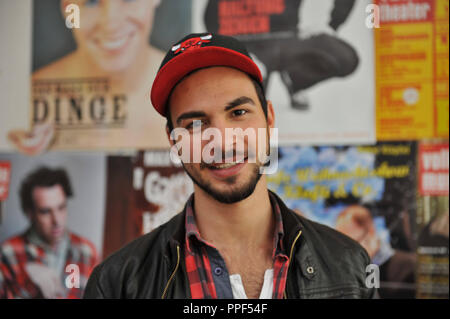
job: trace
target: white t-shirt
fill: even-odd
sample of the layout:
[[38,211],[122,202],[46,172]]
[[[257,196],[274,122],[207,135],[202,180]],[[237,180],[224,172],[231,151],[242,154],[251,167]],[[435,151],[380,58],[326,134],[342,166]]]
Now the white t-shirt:
[[[240,274],[233,274],[229,276],[233,295],[233,299],[248,299],[247,295],[246,295],[245,291]],[[263,286],[260,293],[259,299],[272,299],[273,289],[273,281],[274,269],[266,269],[264,276],[264,281]]]

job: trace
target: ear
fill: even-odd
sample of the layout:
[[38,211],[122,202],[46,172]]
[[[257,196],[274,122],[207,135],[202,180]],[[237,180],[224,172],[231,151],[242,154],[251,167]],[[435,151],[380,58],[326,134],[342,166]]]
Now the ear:
[[169,128],[167,124],[165,127],[165,128],[168,140],[169,140],[170,146],[172,146],[176,143],[171,139],[171,131],[170,133]]
[[272,103],[269,99],[267,102],[267,124],[269,128],[274,128],[275,124],[275,116]]

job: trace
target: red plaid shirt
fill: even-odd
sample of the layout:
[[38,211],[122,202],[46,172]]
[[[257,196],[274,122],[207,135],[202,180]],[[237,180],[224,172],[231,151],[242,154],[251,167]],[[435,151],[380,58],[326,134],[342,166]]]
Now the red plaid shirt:
[[[38,286],[30,278],[25,269],[27,263],[34,262],[44,264],[45,250],[44,248],[30,241],[28,231],[23,234],[13,237],[1,244],[0,249],[0,299],[7,298],[44,298]],[[91,242],[74,234],[69,233],[69,243],[63,272],[69,264],[76,264],[79,268],[80,282],[80,288],[66,288],[66,298],[71,299],[75,299],[82,298],[84,289],[91,272],[98,261],[95,247]],[[62,276],[65,278],[61,278],[63,287],[65,287],[65,280],[66,276]],[[63,273],[69,275],[70,273]]]
[[[202,239],[196,224],[193,206],[193,194],[186,205],[186,218],[185,223],[186,227],[185,254],[185,259],[186,269],[190,287],[191,295],[192,299],[216,299],[217,295],[213,279],[211,266],[208,255],[206,251],[206,245],[217,250],[214,246]],[[289,258],[284,253],[283,243],[282,239],[284,234],[283,225],[280,209],[274,197],[269,193],[273,211],[275,215],[276,224],[274,238],[274,247],[272,256],[274,273],[273,282],[273,290],[272,299],[282,299],[285,288],[288,268],[289,264]]]

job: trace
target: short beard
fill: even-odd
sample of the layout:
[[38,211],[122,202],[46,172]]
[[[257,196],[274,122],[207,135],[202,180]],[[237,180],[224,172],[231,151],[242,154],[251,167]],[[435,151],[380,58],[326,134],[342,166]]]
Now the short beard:
[[[258,165],[253,166],[256,168],[251,172],[250,181],[245,185],[239,188],[234,188],[229,191],[220,191],[216,190],[212,187],[212,183],[202,180],[201,178],[197,179],[189,172],[183,164],[183,166],[186,172],[195,184],[197,185],[204,191],[216,200],[221,203],[228,204],[232,204],[243,200],[250,196],[254,191],[258,182],[262,175]],[[236,176],[232,176],[224,180],[227,184],[232,185],[236,182]]]

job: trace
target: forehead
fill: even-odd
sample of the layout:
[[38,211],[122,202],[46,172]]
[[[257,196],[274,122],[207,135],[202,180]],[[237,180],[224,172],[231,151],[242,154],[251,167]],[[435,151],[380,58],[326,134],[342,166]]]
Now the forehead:
[[236,69],[228,67],[211,67],[196,71],[179,82],[172,92],[169,103],[172,116],[188,111],[197,110],[208,111],[218,107],[223,107],[232,100],[238,97],[247,96],[253,99],[256,104],[258,100],[257,94],[251,79],[247,74]]
[[44,205],[49,205],[61,203],[65,200],[65,194],[63,189],[60,184],[48,187],[44,186],[38,186],[34,188],[32,193],[35,204],[39,206]]

